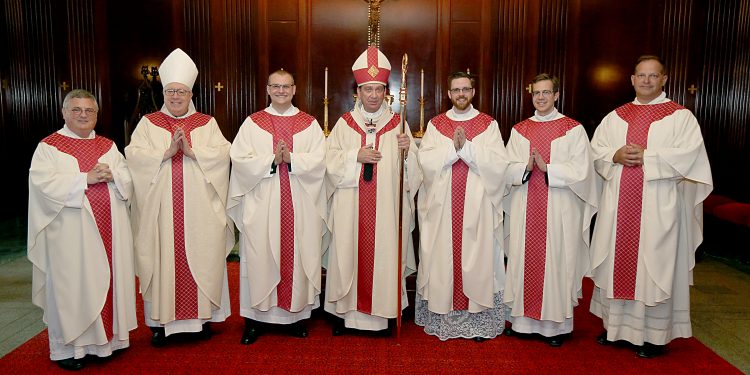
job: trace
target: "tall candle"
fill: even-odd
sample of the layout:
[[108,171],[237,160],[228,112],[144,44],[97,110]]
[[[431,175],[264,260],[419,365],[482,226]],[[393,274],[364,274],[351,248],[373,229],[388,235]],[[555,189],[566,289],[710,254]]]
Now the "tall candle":
[[327,98],[328,86],[328,67],[326,67],[325,70],[324,90],[324,97]]
[[421,69],[421,79],[420,94],[420,98],[423,98],[424,84],[424,71],[425,70]]

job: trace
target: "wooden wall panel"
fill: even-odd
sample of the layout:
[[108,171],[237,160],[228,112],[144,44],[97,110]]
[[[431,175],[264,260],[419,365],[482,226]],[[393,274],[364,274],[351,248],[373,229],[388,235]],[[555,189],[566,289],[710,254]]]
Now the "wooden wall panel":
[[[408,119],[413,130],[419,128],[419,71],[425,69],[425,121],[449,108],[444,78],[452,71],[469,69],[479,76],[475,106],[496,118],[506,139],[512,125],[534,112],[526,86],[532,77],[543,70],[561,76],[562,96],[558,109],[583,123],[591,134],[606,113],[635,97],[630,81],[634,60],[647,52],[664,56],[669,74],[667,93],[676,101],[696,110],[712,161],[717,191],[750,201],[747,185],[750,181],[747,124],[750,120],[750,6],[748,1],[669,0],[614,2],[606,0],[408,0],[386,0],[381,7],[381,48],[393,64],[389,87],[395,95],[400,85],[400,60],[404,52],[410,54]],[[3,151],[29,158],[38,140],[61,125],[62,83],[92,90],[100,99],[99,131],[124,146],[125,121],[133,111],[142,65],[157,66],[176,46],[185,49],[195,60],[200,72],[194,90],[197,109],[215,116],[228,139],[232,140],[245,116],[266,106],[265,83],[268,72],[282,66],[295,74],[297,88],[295,104],[323,122],[323,68],[329,67],[330,126],[353,105],[354,82],[350,65],[366,47],[367,3],[361,0],[132,0],[128,2],[13,0],[0,0],[3,18],[0,69],[2,84],[0,135],[4,138]],[[26,176],[27,166],[14,162],[12,174],[17,178]],[[699,89],[694,95],[687,90],[694,84]]]
[[[556,107],[561,113],[566,114],[565,98],[567,98],[568,70],[567,72],[568,60],[567,55],[570,50],[568,44],[569,40],[568,35],[569,26],[568,22],[569,0],[546,0],[541,2],[541,6],[539,10],[539,21],[538,32],[536,72],[532,72],[527,78],[527,86],[536,74],[545,72],[557,76],[560,80],[560,96]],[[533,105],[523,107],[528,109],[524,114],[530,116],[534,113]],[[530,93],[524,100],[531,104]]]
[[185,51],[196,63],[199,73],[193,88],[193,101],[198,111],[213,115],[221,125],[225,123],[223,114],[216,113],[216,99],[214,94],[213,61],[212,56],[218,54],[223,55],[223,49],[212,45],[212,2],[208,0],[184,0],[184,7]]
[[476,77],[476,88],[473,103],[474,107],[483,112],[489,112],[493,88],[492,79],[494,68],[492,61],[493,52],[496,47],[494,43],[494,36],[492,32],[493,24],[492,2],[484,0],[480,2],[472,2],[444,0],[441,4],[442,10],[446,15],[437,20],[441,22],[440,33],[448,36],[440,36],[437,43],[442,43],[441,58],[437,63],[444,66],[436,85],[440,95],[440,112],[444,112],[451,108],[452,104],[447,96],[447,76],[453,72],[470,70]]
[[[83,88],[91,91],[99,97],[100,111],[96,132],[110,137],[109,121],[108,92],[102,92],[104,78],[100,72],[107,72],[106,40],[100,40],[97,36],[105,34],[96,19],[103,16],[104,7],[95,5],[92,0],[70,0],[66,2],[53,2],[38,0],[26,1],[8,0],[3,2],[4,53],[3,92],[3,150],[3,160],[22,160],[22,162],[7,164],[7,171],[14,181],[22,181],[27,177],[30,159],[39,141],[62,126],[63,120],[60,112],[64,96],[73,88]],[[25,212],[27,191],[23,184],[10,185],[11,193],[16,197],[0,215],[3,218]]]
[[612,2],[604,0],[587,0],[580,8],[579,22],[581,43],[579,50],[570,52],[577,63],[578,74],[577,85],[573,94],[578,102],[573,109],[567,114],[581,122],[590,135],[605,115],[619,106],[634,99],[635,95],[630,79],[634,63],[641,54],[659,54],[662,39],[655,37],[661,33],[660,23],[664,4],[660,1],[636,0],[625,2]]
[[[328,96],[330,101],[329,108],[329,128],[333,127],[337,119],[352,108],[354,102],[351,95],[355,92],[355,85],[351,70],[352,63],[366,47],[367,41],[367,8],[362,2],[356,1],[332,0],[312,0],[311,11],[312,15],[310,27],[311,65],[312,107],[307,109],[323,126],[324,68],[329,67]],[[386,50],[387,55],[392,55]]]
[[[108,41],[109,49],[103,54],[109,57],[109,78],[110,86],[112,135],[118,146],[124,147],[136,124],[128,124],[135,108],[138,95],[138,88],[142,80],[140,72],[142,66],[158,67],[166,56],[176,47],[186,50],[183,20],[184,0],[131,0],[127,2],[114,1],[110,2],[94,1],[98,4],[106,3],[106,15],[100,17],[106,27],[106,32],[102,33],[102,38]],[[156,105],[160,107],[163,103],[161,95],[161,87],[157,81]],[[140,26],[136,27],[133,22],[137,18]]]
[[67,49],[68,53],[69,81],[71,88],[85,89],[93,93],[98,99],[99,109],[97,125],[96,129],[98,133],[111,137],[113,133],[111,115],[111,89],[108,70],[109,64],[106,39],[105,26],[98,14],[106,14],[106,3],[92,0],[69,0],[66,5]]
[[1,151],[3,160],[9,161],[14,160],[19,161],[5,164],[6,176],[16,183],[6,185],[9,196],[16,197],[8,202],[0,212],[0,218],[5,219],[25,214],[27,205],[27,189],[23,181],[27,180],[31,157],[39,141],[62,125],[62,117],[60,111],[62,99],[68,90],[59,87],[62,81],[60,72],[65,72],[67,67],[65,58],[55,51],[64,48],[64,33],[59,30],[60,24],[56,15],[64,13],[64,4],[39,0],[32,1],[18,0],[7,0],[4,5],[6,18],[2,27],[6,29],[7,47],[3,52],[8,60],[8,68],[4,91],[7,115],[3,124],[4,146]]
[[310,52],[308,47],[310,38],[309,21],[309,0],[286,0],[282,2],[259,1],[256,7],[257,13],[256,21],[258,32],[254,40],[257,44],[258,60],[256,82],[256,91],[257,99],[254,111],[261,110],[270,104],[266,89],[267,77],[271,72],[281,69],[291,72],[295,78],[296,91],[294,103],[300,110],[308,112],[311,105],[310,98],[310,88],[308,84],[310,72]]
[[[268,68],[268,74],[279,69],[283,69],[292,72],[296,77],[300,75],[298,72],[298,60],[303,57],[303,51],[299,51],[296,47],[299,39],[298,21],[285,20],[283,21],[269,21],[267,26],[269,31],[269,35],[272,35],[274,40],[278,40],[280,43],[269,43]],[[259,88],[263,87],[265,93],[265,86],[267,79],[267,75],[258,76]],[[264,95],[266,98],[265,105],[270,104],[268,96]],[[305,87],[301,85],[297,89]],[[300,98],[298,96],[298,103]]]
[[525,24],[528,10],[526,0],[501,0],[498,5],[497,12],[498,16],[497,51],[494,59],[495,63],[494,77],[495,81],[494,98],[491,113],[499,123],[503,137],[507,142],[512,126],[523,118],[522,104],[528,100],[524,75],[524,67],[526,63],[526,50],[528,45],[526,39],[528,30]]
[[[689,95],[687,90],[691,79],[689,66],[697,62],[691,56],[691,49],[696,43],[691,42],[691,34],[692,21],[695,17],[693,10],[695,1],[671,0],[666,0],[664,9],[662,35],[662,44],[660,56],[665,61],[668,80],[665,90],[670,98],[672,100],[694,110],[694,95]],[[688,97],[692,100],[687,102]]]
[[[329,128],[332,128],[338,118],[353,107],[354,102],[352,96],[356,90],[356,85],[350,68],[356,59],[367,47],[367,5],[364,1],[341,0],[311,1],[310,38],[310,65],[311,107],[309,112],[322,123],[323,109],[324,67],[329,67]],[[443,82],[442,75],[436,78],[439,64],[436,60],[436,42],[438,34],[438,9],[436,0],[414,0],[407,2],[387,1],[381,5],[381,49],[392,65],[389,87],[390,93],[397,97],[401,79],[401,60],[404,53],[408,53],[407,82],[408,91],[407,118],[412,131],[419,129],[419,110],[420,68],[425,70],[425,122],[435,115],[435,108],[439,106],[439,97],[445,93],[437,93],[436,81]],[[394,102],[393,110],[399,111],[401,106]]]
[[222,92],[214,91],[224,104],[226,108],[224,122],[222,127],[225,137],[232,141],[240,126],[246,117],[253,112],[254,87],[257,83],[261,86],[265,80],[256,78],[253,72],[255,58],[253,54],[252,27],[252,19],[251,6],[247,1],[239,0],[227,0],[223,13],[225,21],[225,29],[220,35],[223,39],[224,47],[224,57],[222,61],[214,60],[214,64],[223,66],[224,74],[221,81],[225,87]]
[[750,201],[750,192],[747,187],[750,182],[750,155],[748,155],[750,114],[749,103],[750,81],[747,76],[750,69],[750,25],[750,4],[746,1],[729,1],[725,2],[708,2],[706,20],[704,61],[700,86],[696,99],[696,116],[701,124],[708,153],[711,161],[716,191],[746,201]]

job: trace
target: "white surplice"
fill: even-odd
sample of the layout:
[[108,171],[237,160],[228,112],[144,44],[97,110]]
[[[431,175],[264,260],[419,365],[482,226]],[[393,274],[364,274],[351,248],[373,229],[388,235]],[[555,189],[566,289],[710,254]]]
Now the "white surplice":
[[[501,296],[505,280],[505,268],[503,258],[503,217],[502,200],[505,193],[505,172],[508,164],[498,123],[492,119],[485,129],[467,130],[481,113],[472,107],[465,113],[456,113],[455,108],[445,113],[449,120],[466,129],[467,134],[476,134],[472,139],[468,139],[460,150],[456,151],[452,136],[441,133],[430,120],[420,145],[419,160],[423,175],[423,183],[418,195],[418,204],[420,239],[420,259],[417,280],[417,309],[430,311],[417,311],[418,324],[425,326],[425,331],[444,339],[460,337],[468,338],[477,337],[492,338],[502,333],[505,323],[505,311]],[[453,237],[452,233],[454,209],[452,201],[452,166],[461,160],[469,166],[465,187],[465,198],[463,202],[463,233],[461,247],[462,292],[468,299],[468,310],[455,309],[453,305],[454,287]],[[497,310],[482,315],[486,310]]]
[[[590,311],[602,319],[608,341],[625,340],[637,345],[647,342],[661,346],[678,337],[690,337],[692,333],[689,312],[689,287],[692,283],[692,270],[695,264],[695,250],[702,241],[702,203],[713,187],[709,163],[698,122],[688,109],[682,108],[651,124],[648,133],[648,142],[643,161],[643,187],[641,220],[634,300],[613,299],[613,274],[620,178],[623,165],[614,163],[612,157],[625,144],[629,124],[614,111],[608,114],[596,130],[591,142],[596,170],[603,180],[603,189],[591,247],[591,271],[595,286]],[[634,105],[655,105],[670,102],[663,93],[648,104],[632,101]]]
[[[326,169],[329,210],[327,224],[331,234],[331,243],[327,253],[325,311],[345,319],[346,327],[367,330],[381,330],[387,328],[387,319],[397,317],[398,192],[400,153],[396,139],[400,131],[399,125],[381,135],[378,148],[383,157],[377,164],[377,188],[374,267],[374,275],[372,283],[372,312],[368,314],[357,311],[357,272],[359,201],[359,188],[360,175],[363,165],[357,162],[357,154],[363,146],[360,134],[349,126],[344,119],[340,117],[327,139]],[[414,197],[421,182],[421,174],[417,159],[417,147],[412,140],[409,150],[404,173],[402,232],[402,277],[401,304],[404,309],[408,304],[404,278],[416,269],[411,233],[414,227]],[[361,130],[366,132],[366,122],[372,121],[379,132],[395,116],[384,102],[377,114],[370,114],[363,110],[361,103],[357,102],[351,114]],[[405,124],[405,133],[411,137],[409,126]],[[375,138],[373,134],[368,135],[368,143]]]
[[[191,146],[197,160],[182,155],[184,203],[184,229],[185,249],[190,270],[197,285],[198,319],[175,320],[175,269],[172,178],[172,159],[161,160],[171,141],[171,133],[152,123],[145,115],[137,126],[125,151],[135,188],[135,198],[132,216],[135,236],[136,268],[144,301],[145,319],[148,326],[164,326],[166,334],[200,331],[204,321],[222,322],[231,314],[226,271],[226,257],[234,244],[234,229],[225,211],[230,168],[229,150],[231,145],[224,137],[215,119],[211,117],[206,124],[190,132]],[[184,116],[174,117],[163,107],[161,112],[174,119],[183,120],[196,113],[192,106]]]
[[[589,269],[589,244],[591,220],[598,207],[598,193],[588,137],[584,128],[578,124],[550,143],[550,160],[546,160],[547,166],[548,188],[546,242],[541,319],[535,319],[524,315],[524,281],[528,184],[522,181],[531,152],[531,142],[516,130],[512,129],[507,148],[509,162],[508,181],[512,186],[510,194],[505,200],[508,270],[505,297],[505,302],[510,308],[510,319],[514,331],[524,333],[537,333],[549,337],[569,333],[573,330],[573,311],[582,295],[582,279]],[[536,115],[528,119],[541,126],[548,122],[566,118],[555,109],[546,116]],[[544,173],[535,167],[532,173]]]
[[[231,148],[232,172],[230,182],[228,212],[240,232],[240,316],[264,322],[287,324],[309,318],[312,310],[320,305],[322,239],[325,232],[326,196],[324,185],[325,171],[325,138],[317,121],[313,119],[304,130],[294,134],[289,176],[294,212],[294,248],[293,287],[290,311],[278,307],[277,287],[280,281],[280,231],[293,229],[280,227],[280,180],[278,172],[270,173],[276,146],[273,141],[273,135],[261,127],[249,116],[241,126]],[[270,106],[264,110],[271,116],[287,117],[296,116],[300,112],[294,105],[284,113],[279,113]]]
[[[51,359],[55,361],[73,357],[81,358],[87,355],[108,356],[115,350],[129,347],[129,331],[137,327],[135,308],[135,283],[132,236],[127,203],[133,192],[132,181],[124,158],[113,142],[111,149],[99,158],[97,162],[109,164],[114,180],[107,184],[109,192],[112,230],[112,275],[105,249],[90,203],[85,193],[88,185],[86,172],[81,172],[76,158],[42,142],[38,146],[33,156],[29,175],[28,256],[33,265],[32,302],[44,310],[44,319],[48,326]],[[113,293],[113,338],[108,342],[102,320],[101,314],[110,285],[110,276],[112,276]],[[65,126],[57,134],[74,139],[82,139]],[[96,134],[92,131],[87,139],[93,139]]]

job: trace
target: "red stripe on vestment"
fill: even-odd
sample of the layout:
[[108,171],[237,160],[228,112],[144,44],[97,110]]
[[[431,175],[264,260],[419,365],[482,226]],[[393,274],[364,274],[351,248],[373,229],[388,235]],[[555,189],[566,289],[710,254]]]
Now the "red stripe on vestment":
[[[378,163],[373,165],[373,175],[370,181],[363,180],[364,163],[360,171],[358,194],[359,198],[358,223],[357,277],[357,310],[368,314],[372,313],[372,295],[374,267],[377,203],[377,183]],[[400,118],[396,113],[387,124],[376,133],[374,149],[379,151],[380,138],[383,134],[395,128],[399,124]],[[349,112],[342,116],[348,125],[361,136],[361,147],[365,146],[366,134],[356,122]]]
[[[108,291],[104,305],[100,313],[108,342],[113,338],[113,279],[112,254],[112,221],[111,204],[108,183],[101,182],[93,185],[89,185],[85,193],[93,212],[95,221],[104,246],[108,262],[110,274]],[[112,141],[103,137],[98,136],[92,139],[77,139],[55,133],[42,140],[62,152],[77,158],[80,172],[87,173],[93,169],[100,157],[108,152],[112,147]]]
[[[466,185],[469,172],[469,167],[464,161],[459,159],[452,165],[451,176],[452,244],[452,251],[453,297],[452,310],[467,310],[469,300],[464,292],[463,281],[462,256],[463,252],[463,227],[466,191]],[[454,132],[459,126],[463,128],[468,141],[485,131],[492,121],[491,116],[481,113],[473,118],[465,121],[455,121],[443,114],[437,116],[431,120],[436,129],[446,137],[453,139]]]
[[[641,226],[642,205],[644,178],[642,165],[631,167],[623,166],[620,181],[620,188],[618,196],[617,223],[616,232],[613,277],[613,298],[629,300],[635,299],[635,293]],[[630,103],[622,106],[616,110],[618,116],[626,122],[628,127],[626,139],[626,144],[636,143],[646,149],[649,129],[652,123],[658,121],[684,107],[670,101],[665,103],[653,105],[637,105]]]
[[[547,243],[548,194],[549,188],[546,183],[544,173],[535,165],[527,186],[525,230],[524,267],[524,287],[523,292],[524,316],[540,321],[542,310],[545,278]],[[533,149],[538,151],[546,163],[550,161],[552,141],[563,136],[579,123],[569,118],[565,117],[556,120],[544,122],[538,122],[527,119],[515,126],[516,131],[530,142],[530,156]],[[564,220],[567,218],[555,218],[555,220]]]
[[[277,306],[290,312],[292,303],[295,248],[295,237],[294,206],[290,183],[288,164],[284,163],[276,167],[279,176],[280,190],[279,196],[280,238],[279,268],[280,280],[277,286]],[[275,153],[278,142],[282,140],[287,144],[289,152],[293,152],[293,136],[311,125],[313,118],[301,111],[292,116],[274,116],[263,110],[252,115],[251,119],[261,128],[273,136],[273,148]]]
[[[172,169],[172,192],[174,247],[175,271],[175,320],[198,319],[198,291],[197,284],[191,270],[187,254],[185,238],[185,203],[183,169],[185,163],[189,162],[181,150],[172,157],[171,163]],[[192,147],[191,132],[195,129],[207,124],[211,117],[205,114],[197,113],[184,118],[177,119],[169,116],[162,112],[155,112],[146,116],[153,124],[168,131],[173,135],[178,128],[182,128],[191,147]],[[204,249],[196,249],[200,251]]]

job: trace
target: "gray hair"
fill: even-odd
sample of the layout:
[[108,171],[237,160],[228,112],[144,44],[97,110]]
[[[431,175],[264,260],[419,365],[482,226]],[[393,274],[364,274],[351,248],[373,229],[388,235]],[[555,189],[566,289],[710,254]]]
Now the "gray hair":
[[94,105],[97,112],[99,109],[98,103],[96,98],[93,94],[86,90],[80,89],[74,89],[69,92],[65,97],[63,103],[63,108],[68,108],[68,105],[71,99],[77,98],[82,99],[90,99],[94,101]]

